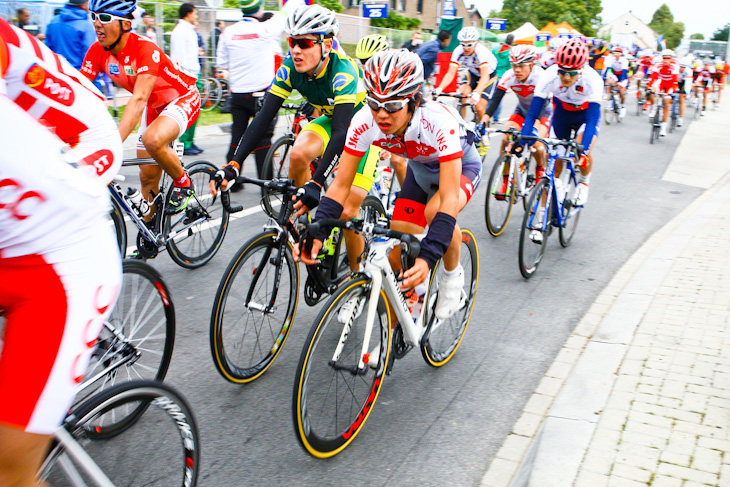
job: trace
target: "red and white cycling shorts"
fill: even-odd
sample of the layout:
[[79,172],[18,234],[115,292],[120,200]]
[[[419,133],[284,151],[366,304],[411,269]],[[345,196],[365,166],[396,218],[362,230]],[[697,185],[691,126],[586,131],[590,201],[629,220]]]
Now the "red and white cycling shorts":
[[143,113],[139,128],[137,146],[137,150],[145,150],[142,140],[142,136],[147,127],[161,115],[171,117],[178,125],[179,129],[178,138],[197,120],[200,109],[200,93],[194,85],[188,93],[172,101],[165,106],[154,109],[146,107]]
[[30,255],[0,259],[0,312],[5,318],[5,328],[0,347],[0,422],[36,434],[52,434],[62,422],[72,403],[78,385],[82,380],[104,321],[115,304],[121,283],[121,265],[115,239],[108,222],[104,222],[82,243],[64,247],[41,255]]

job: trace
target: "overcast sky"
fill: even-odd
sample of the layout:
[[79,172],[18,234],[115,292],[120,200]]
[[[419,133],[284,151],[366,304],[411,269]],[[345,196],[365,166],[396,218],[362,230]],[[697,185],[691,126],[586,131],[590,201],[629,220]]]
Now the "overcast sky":
[[[649,23],[655,10],[664,3],[668,5],[674,17],[675,22],[685,22],[685,37],[695,33],[703,33],[708,40],[714,31],[730,22],[730,0],[633,0],[602,0],[603,11],[601,15],[603,23],[609,23],[630,10],[645,23]],[[490,9],[501,10],[502,0],[465,0],[465,4],[474,3],[479,3],[488,13]],[[543,26],[535,26],[539,29]]]

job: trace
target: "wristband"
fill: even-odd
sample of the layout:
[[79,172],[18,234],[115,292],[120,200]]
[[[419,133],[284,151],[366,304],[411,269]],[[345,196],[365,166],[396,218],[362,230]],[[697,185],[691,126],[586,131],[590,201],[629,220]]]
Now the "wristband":
[[427,262],[429,269],[433,269],[436,263],[445,253],[451,243],[456,222],[455,218],[443,212],[438,212],[430,223],[428,233],[421,243],[421,248],[418,257],[423,259]]
[[[340,218],[344,209],[342,205],[335,200],[326,196],[321,198],[315,215],[313,219],[314,222],[320,221],[327,218],[334,219]],[[330,228],[322,228],[315,237],[315,239],[323,241],[330,232]]]

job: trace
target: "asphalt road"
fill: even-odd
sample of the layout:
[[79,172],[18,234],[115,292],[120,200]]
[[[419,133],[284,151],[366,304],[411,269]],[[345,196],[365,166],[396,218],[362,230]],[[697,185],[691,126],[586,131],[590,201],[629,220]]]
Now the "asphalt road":
[[[590,196],[571,247],[563,250],[554,231],[538,273],[528,282],[520,276],[517,259],[521,206],[516,207],[505,233],[496,239],[488,235],[484,221],[485,183],[498,150],[490,152],[490,164],[484,168],[484,182],[459,218],[460,225],[471,229],[478,239],[481,271],[476,305],[466,338],[452,361],[440,370],[429,367],[416,350],[395,364],[393,374],[386,379],[369,420],[355,441],[337,457],[323,461],[308,456],[295,439],[291,409],[294,372],[305,338],[319,307],[309,308],[301,299],[293,329],[277,361],[262,378],[244,387],[228,383],[214,370],[209,347],[209,327],[212,302],[220,279],[231,257],[241,244],[260,231],[265,220],[258,208],[258,188],[248,188],[234,197],[255,213],[233,220],[221,249],[210,264],[193,272],[176,266],[165,253],[148,262],[161,272],[171,289],[177,313],[177,336],[172,362],[166,381],[178,388],[191,402],[201,431],[202,463],[200,485],[233,486],[325,485],[330,486],[409,486],[478,485],[484,471],[569,334],[615,272],[648,237],[689,204],[702,190],[660,180],[685,130],[684,128],[650,146],[648,117],[629,114],[621,125],[602,126],[597,146]],[[206,153],[186,161],[205,159],[222,164],[229,135],[197,137],[196,142]],[[250,158],[243,173],[253,176],[254,163]],[[129,180],[134,180],[134,169],[124,168]]]

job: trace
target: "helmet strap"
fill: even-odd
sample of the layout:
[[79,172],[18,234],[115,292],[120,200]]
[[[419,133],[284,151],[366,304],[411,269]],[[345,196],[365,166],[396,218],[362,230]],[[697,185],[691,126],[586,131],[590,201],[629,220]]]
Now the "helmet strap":
[[112,51],[118,44],[121,41],[124,34],[129,32],[133,29],[130,27],[131,28],[124,30],[122,20],[117,20],[120,24],[121,31],[119,37],[108,47],[106,47],[102,48],[106,51]]
[[310,81],[314,80],[319,74],[320,69],[321,69],[323,64],[326,60],[326,53],[324,39],[325,41],[324,35],[321,35],[320,39],[322,42],[320,43],[321,47],[321,58],[319,62],[314,70],[312,75],[307,78]]

